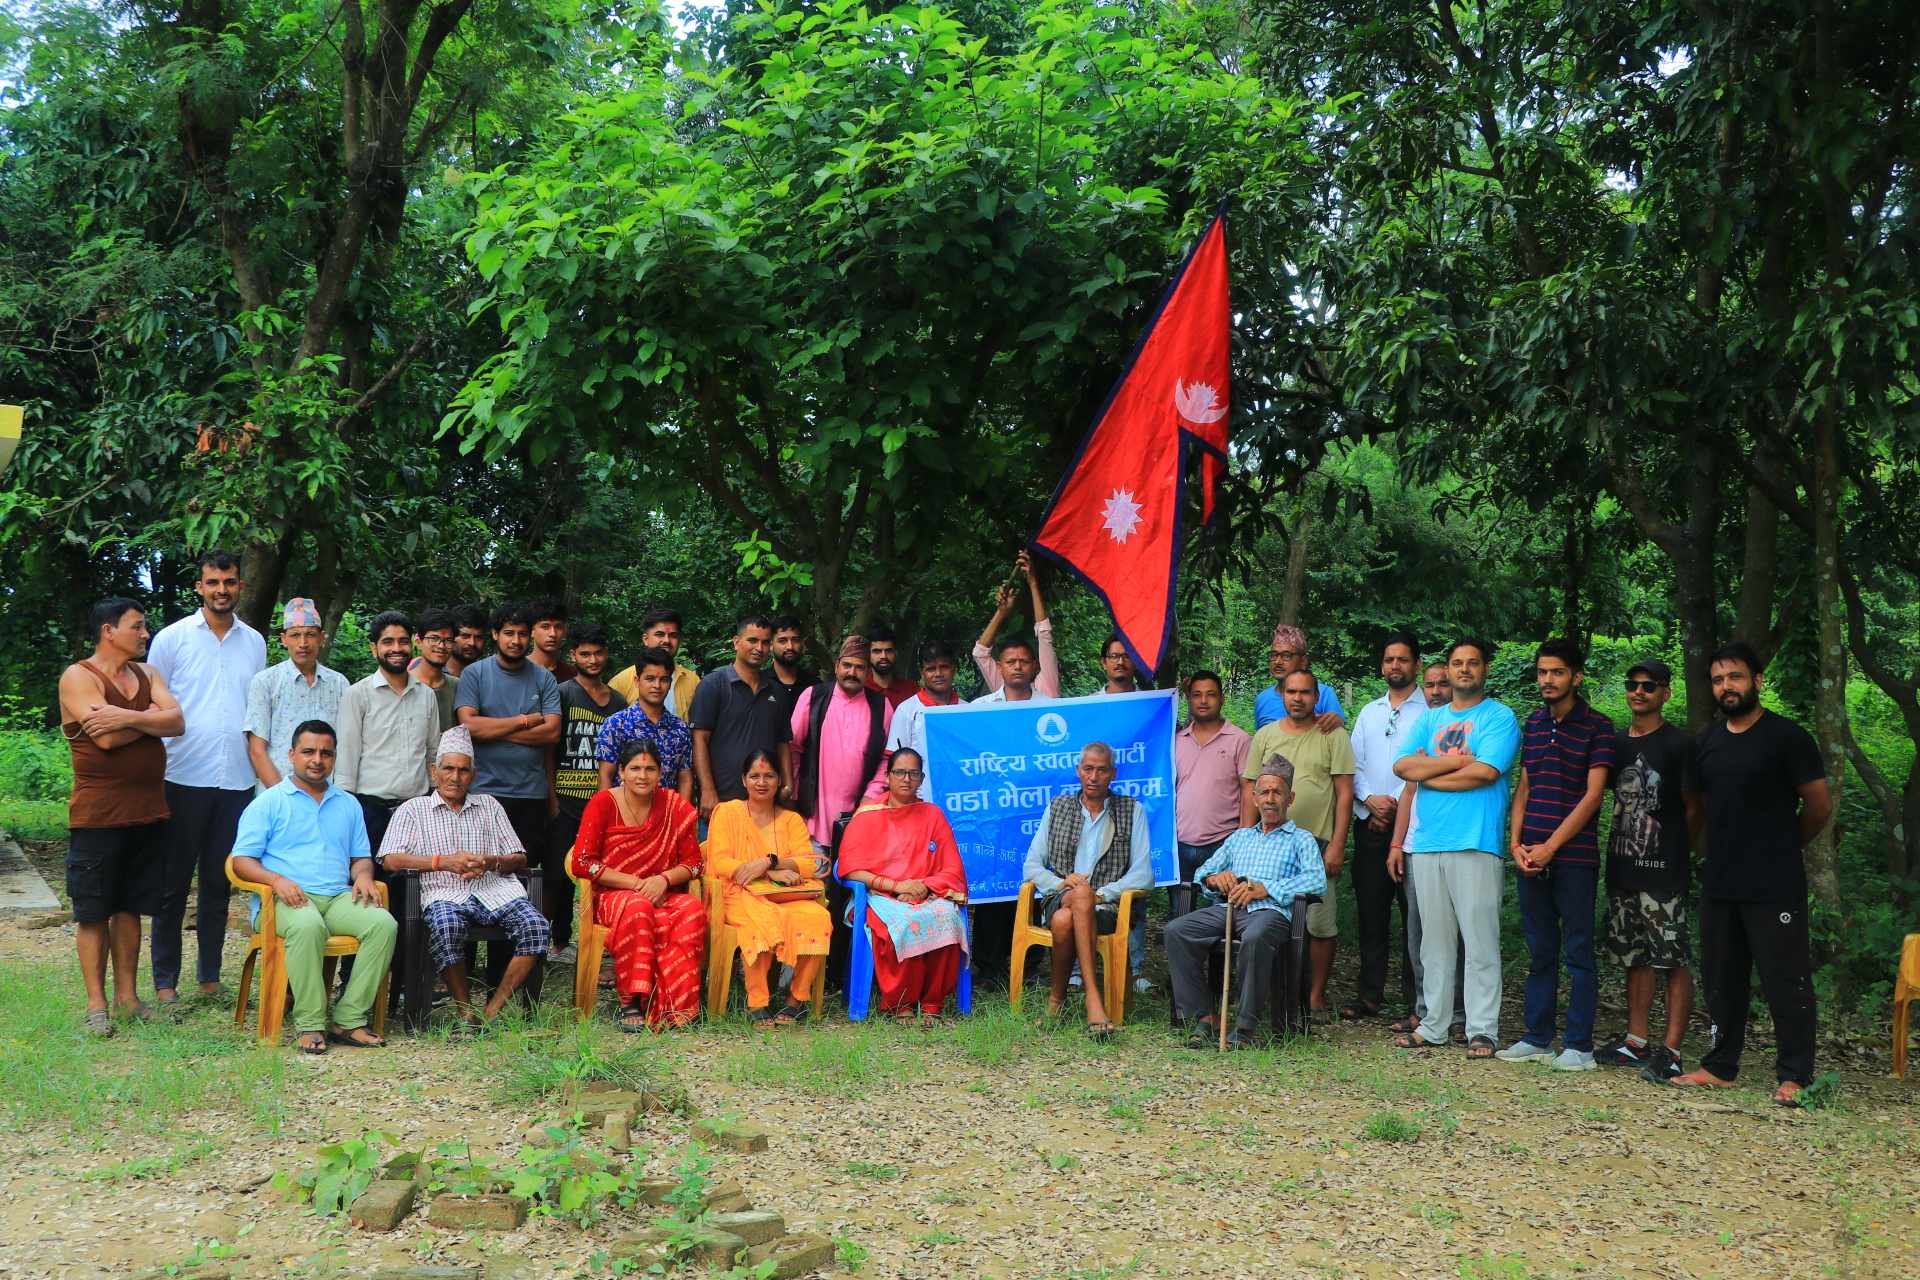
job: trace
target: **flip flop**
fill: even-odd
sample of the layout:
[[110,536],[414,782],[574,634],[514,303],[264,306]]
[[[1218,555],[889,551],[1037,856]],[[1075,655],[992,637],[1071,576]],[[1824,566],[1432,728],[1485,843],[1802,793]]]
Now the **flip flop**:
[[1735,1082],[1722,1080],[1710,1075],[1703,1067],[1675,1078],[1668,1083],[1675,1086],[1686,1087],[1699,1087],[1713,1089],[1730,1089],[1735,1087]]
[[1090,1021],[1087,1025],[1087,1034],[1096,1041],[1105,1042],[1112,1038],[1116,1029],[1113,1023],[1109,1020]]
[[1772,1095],[1772,1102],[1777,1106],[1793,1108],[1800,1106],[1798,1099],[1805,1086],[1796,1081],[1782,1081]]
[[1398,1034],[1410,1033],[1418,1027],[1420,1020],[1408,1015],[1394,1020],[1388,1024],[1388,1030]]
[[1358,1021],[1372,1019],[1379,1015],[1383,1006],[1378,1004],[1370,1005],[1357,1001],[1343,1005],[1339,1010],[1339,1018],[1343,1021]]
[[155,1010],[149,1005],[142,1001],[138,1001],[131,1007],[117,1009],[118,1014],[129,1021],[152,1022],[156,1016]]
[[1494,1040],[1490,1037],[1482,1035],[1472,1037],[1468,1044],[1466,1057],[1471,1060],[1492,1060],[1495,1056],[1497,1046]]
[[1394,1037],[1391,1042],[1395,1047],[1407,1050],[1425,1050],[1436,1049],[1445,1046],[1428,1040],[1414,1032],[1408,1032]]
[[[296,1048],[303,1054],[314,1056],[325,1055],[328,1051],[328,1037],[323,1033],[317,1032],[299,1033],[296,1039]],[[306,1041],[308,1036],[321,1036],[319,1044],[311,1044]]]
[[810,1014],[810,1006],[788,1002],[772,1020],[776,1026],[797,1026],[806,1024]]
[[90,1034],[99,1038],[108,1038],[117,1033],[108,1010],[87,1010],[82,1020],[82,1024]]
[[[352,1032],[366,1030],[363,1026],[342,1031],[330,1029],[325,1033],[328,1043],[356,1049],[381,1049],[387,1047],[384,1039],[376,1037],[370,1040],[355,1039]],[[368,1030],[368,1036],[373,1034]]]

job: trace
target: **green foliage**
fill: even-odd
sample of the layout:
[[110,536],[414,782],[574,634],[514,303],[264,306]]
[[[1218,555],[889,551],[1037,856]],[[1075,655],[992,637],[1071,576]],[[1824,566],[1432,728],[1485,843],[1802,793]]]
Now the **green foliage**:
[[379,1146],[395,1142],[392,1136],[378,1131],[370,1131],[360,1137],[320,1147],[312,1164],[296,1173],[276,1170],[272,1185],[297,1201],[310,1204],[312,1213],[330,1216],[344,1216],[354,1201],[377,1177],[382,1161]]
[[587,1143],[578,1124],[555,1124],[544,1127],[545,1143],[523,1145],[509,1162],[497,1165],[475,1159],[469,1144],[462,1139],[439,1143],[430,1162],[429,1189],[461,1196],[497,1193],[526,1198],[535,1214],[558,1218],[580,1229],[594,1224],[611,1206],[627,1211],[640,1203],[640,1185],[644,1180],[644,1161],[610,1156]]
[[57,730],[19,729],[0,729],[0,796],[9,799],[64,802],[72,790],[71,751]]
[[1842,1078],[1837,1071],[1826,1071],[1818,1074],[1810,1084],[1801,1090],[1795,1099],[1796,1105],[1808,1109],[1825,1109],[1834,1107],[1840,1098]]
[[1363,1127],[1361,1136],[1376,1141],[1394,1143],[1416,1143],[1421,1135],[1421,1127],[1418,1122],[1394,1111],[1384,1110],[1370,1114]]

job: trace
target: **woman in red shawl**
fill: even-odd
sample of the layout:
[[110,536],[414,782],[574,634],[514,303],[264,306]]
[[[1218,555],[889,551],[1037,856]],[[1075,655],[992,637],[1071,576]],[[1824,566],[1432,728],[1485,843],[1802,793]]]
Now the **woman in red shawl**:
[[838,874],[869,886],[867,926],[871,929],[876,980],[881,992],[881,1011],[902,1022],[918,1016],[923,1025],[934,1022],[956,985],[967,939],[964,914],[967,892],[965,871],[949,825],[940,806],[919,800],[917,792],[925,771],[921,757],[910,747],[896,750],[887,769],[887,801],[859,809],[842,836]]
[[705,908],[686,888],[701,875],[702,853],[696,836],[697,810],[673,790],[660,788],[661,762],[656,745],[639,739],[621,747],[614,788],[597,793],[586,805],[570,861],[571,874],[594,885],[594,921],[607,928],[621,1006],[615,1020],[623,1031],[686,1025],[699,1015],[703,950],[707,934]]

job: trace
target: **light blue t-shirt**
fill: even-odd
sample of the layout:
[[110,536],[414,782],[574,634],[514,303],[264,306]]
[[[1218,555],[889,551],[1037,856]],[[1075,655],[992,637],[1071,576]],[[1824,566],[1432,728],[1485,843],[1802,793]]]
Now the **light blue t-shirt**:
[[[527,659],[511,670],[501,665],[496,654],[464,668],[455,694],[455,709],[473,706],[481,717],[513,717],[531,713],[560,716],[562,709],[557,685],[551,673]],[[548,793],[547,748],[499,740],[475,742],[473,791],[498,798],[545,799]]]
[[[1255,705],[1256,731],[1269,723],[1285,718],[1286,710],[1282,696],[1276,687],[1269,685],[1257,695]],[[1316,717],[1330,711],[1345,717],[1345,712],[1331,684],[1320,680],[1314,711]]]
[[318,803],[288,778],[259,795],[246,807],[239,821],[231,854],[257,859],[271,873],[287,877],[309,895],[331,896],[347,891],[352,860],[372,857],[361,806],[352,794],[331,785]]
[[1411,854],[1475,849],[1504,858],[1507,850],[1506,831],[1510,795],[1509,772],[1516,760],[1520,744],[1520,727],[1511,709],[1489,697],[1464,712],[1447,705],[1426,710],[1414,726],[1396,760],[1412,755],[1471,754],[1477,761],[1498,770],[1498,780],[1470,791],[1450,792],[1421,787],[1416,798],[1415,827],[1408,837],[1406,852]]

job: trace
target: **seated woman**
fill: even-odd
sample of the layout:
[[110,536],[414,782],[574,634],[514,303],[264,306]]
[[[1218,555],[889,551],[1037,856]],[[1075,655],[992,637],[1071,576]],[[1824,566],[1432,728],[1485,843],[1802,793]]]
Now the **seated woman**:
[[[803,1023],[809,1014],[805,999],[830,948],[831,924],[807,827],[799,814],[776,804],[782,778],[771,754],[758,750],[747,757],[741,774],[747,798],[719,803],[712,811],[706,848],[708,868],[722,887],[722,902],[715,905],[739,939],[751,1023],[759,1026]],[[769,969],[775,959],[794,968],[788,1001],[777,1015],[770,1010]]]
[[918,1015],[921,1025],[933,1025],[957,983],[963,950],[968,946],[964,914],[967,892],[965,871],[948,822],[939,806],[919,799],[918,789],[925,772],[920,754],[908,746],[895,751],[887,771],[888,799],[859,809],[842,835],[838,872],[843,879],[864,883],[869,889],[867,926],[872,930],[875,977],[880,990],[882,1012],[904,1023]]
[[661,758],[652,741],[634,739],[621,747],[614,786],[587,801],[569,865],[573,875],[594,885],[594,922],[607,927],[621,1005],[615,1019],[623,1031],[687,1025],[699,1014],[707,923],[704,906],[686,890],[701,874],[701,849],[696,837],[697,810],[673,790],[661,787]]

